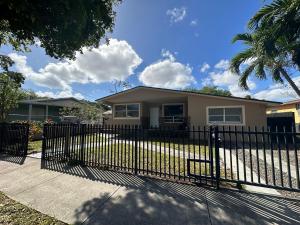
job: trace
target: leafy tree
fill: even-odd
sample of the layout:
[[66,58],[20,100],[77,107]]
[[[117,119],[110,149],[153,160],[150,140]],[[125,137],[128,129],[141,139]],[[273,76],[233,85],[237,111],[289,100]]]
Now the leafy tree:
[[8,74],[4,73],[3,72],[0,76],[0,122],[1,122],[5,121],[10,110],[17,107],[18,100],[20,99],[21,93],[20,87],[18,83],[15,82]]
[[20,100],[23,100],[36,99],[40,98],[34,91],[30,90],[22,90],[21,93]]
[[23,1],[15,0],[4,0],[0,2],[0,45],[9,44],[17,51],[24,51],[28,50],[28,46],[34,44],[38,39],[41,45],[49,56],[56,58],[73,58],[76,51],[80,51],[84,47],[91,47],[98,46],[101,38],[105,37],[106,33],[112,31],[115,17],[114,6],[121,0],[50,0],[46,1],[42,0]]
[[60,116],[73,116],[77,117],[80,121],[101,121],[102,117],[102,112],[103,112],[101,107],[94,104],[91,104],[83,101],[82,104],[78,104],[78,105],[71,108],[72,107],[65,107],[60,110]]
[[113,89],[109,91],[112,93],[117,93],[125,89],[128,89],[132,87],[132,85],[127,81],[115,80],[112,82],[113,88]]
[[247,80],[252,73],[259,79],[266,79],[269,73],[275,82],[283,83],[283,78],[286,80],[296,93],[300,97],[300,91],[287,72],[292,68],[299,68],[300,62],[300,41],[299,37],[300,31],[300,19],[299,15],[300,11],[300,0],[277,0],[272,3],[261,8],[249,22],[250,32],[236,35],[233,40],[233,42],[242,41],[247,47],[247,48],[232,58],[230,67],[232,71],[240,75],[240,86],[248,90]]
[[191,88],[184,89],[187,91],[195,92],[198,93],[209,94],[221,96],[232,96],[231,92],[227,90],[221,89],[216,86],[205,86],[201,89]]

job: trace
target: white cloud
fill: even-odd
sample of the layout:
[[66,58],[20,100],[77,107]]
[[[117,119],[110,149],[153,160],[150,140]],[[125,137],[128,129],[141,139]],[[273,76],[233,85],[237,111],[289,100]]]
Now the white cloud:
[[162,57],[170,59],[171,61],[175,61],[176,60],[174,56],[169,50],[163,49],[162,49],[161,53]]
[[209,69],[210,69],[210,65],[207,63],[203,63],[200,69],[200,72],[204,73],[205,72]]
[[214,67],[217,69],[221,69],[226,70],[229,68],[229,60],[225,60],[224,59],[220,60]]
[[110,82],[114,80],[124,80],[134,73],[134,71],[142,62],[142,60],[130,45],[125,41],[119,41],[115,39],[111,39],[109,45],[105,44],[100,45],[98,48],[94,48],[90,50],[86,48],[83,49],[82,54],[78,52],[75,60],[68,60],[61,62],[47,64],[45,67],[36,72],[31,67],[27,65],[27,60],[26,56],[22,56],[14,53],[8,54],[15,62],[16,69],[25,75],[27,79],[39,86],[50,88],[72,91],[71,84],[76,83],[84,84],[91,83],[100,84],[98,83]]
[[187,14],[186,9],[185,7],[180,7],[182,8],[175,8],[167,10],[166,14],[170,17],[170,22],[172,23],[176,23],[181,21],[185,18],[186,14]]
[[37,91],[36,94],[41,97],[57,98],[61,98],[72,97],[79,99],[84,99],[84,96],[82,94],[78,93],[74,93],[70,90],[65,90],[57,92],[45,91],[46,92],[41,91]]
[[196,18],[194,21],[193,19],[190,23],[190,26],[197,26],[198,24],[198,20]]
[[250,91],[246,91],[240,87],[239,86],[239,76],[236,74],[232,73],[229,69],[229,61],[227,60],[222,59],[214,66],[215,70],[215,71],[209,73],[209,77],[208,77],[201,81],[203,85],[210,85],[219,86],[219,87],[228,89],[234,96],[243,97],[247,95],[251,94],[250,90],[254,90],[256,87],[255,83],[249,79],[248,84]]
[[[286,101],[299,98],[296,93],[291,87],[290,85],[286,84],[273,84],[275,85],[271,85],[268,89],[264,90],[258,92],[253,95],[255,98],[262,99],[277,101]],[[300,87],[300,76],[296,77],[294,77],[293,80],[298,87]]]
[[161,55],[166,58],[152,64],[148,66],[140,73],[139,78],[140,82],[147,86],[160,87],[165,88],[178,89],[185,88],[192,84],[196,83],[195,79],[192,74],[192,69],[189,65],[185,65],[181,63],[177,62],[175,58],[169,51],[163,50]]

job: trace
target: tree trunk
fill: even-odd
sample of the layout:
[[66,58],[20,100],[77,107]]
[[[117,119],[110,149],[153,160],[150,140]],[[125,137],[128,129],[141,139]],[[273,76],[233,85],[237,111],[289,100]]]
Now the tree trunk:
[[280,71],[283,76],[287,81],[293,89],[297,94],[300,98],[300,91],[299,89],[294,82],[283,68],[280,68]]

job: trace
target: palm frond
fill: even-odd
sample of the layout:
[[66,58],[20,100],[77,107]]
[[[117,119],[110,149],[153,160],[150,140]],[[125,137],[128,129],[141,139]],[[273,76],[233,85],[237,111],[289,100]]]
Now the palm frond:
[[232,40],[232,43],[234,43],[238,41],[243,41],[249,43],[251,43],[253,40],[252,35],[248,33],[239,33],[241,34],[237,34]]
[[272,77],[273,81],[279,83],[283,83],[283,80],[281,76],[280,70],[279,68],[276,68],[272,69]]
[[254,57],[253,53],[252,48],[249,48],[239,53],[234,57],[231,59],[230,66],[230,70],[234,73],[240,74],[240,68],[241,64],[248,60],[252,59]]
[[277,14],[284,9],[285,9],[291,5],[291,2],[294,0],[275,0],[270,4],[266,5],[259,10],[250,20],[248,24],[248,28],[252,30],[257,28],[260,22],[262,22],[262,20],[270,20],[275,17],[276,17]]
[[257,78],[262,79],[260,80],[266,79],[266,74],[264,68],[265,66],[263,62],[259,62],[255,68],[255,74]]
[[249,77],[253,71],[256,66],[256,64],[254,63],[252,64],[245,69],[241,75],[240,79],[239,80],[239,85],[246,90],[250,89],[249,88],[247,84],[247,81]]

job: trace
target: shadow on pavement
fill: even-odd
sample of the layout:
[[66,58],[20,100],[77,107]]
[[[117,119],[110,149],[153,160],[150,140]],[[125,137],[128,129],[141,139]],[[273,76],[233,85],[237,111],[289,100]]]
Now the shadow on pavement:
[[12,163],[15,163],[21,165],[23,164],[26,158],[26,156],[16,156],[4,154],[0,154],[0,160]]
[[182,184],[116,172],[102,170],[95,168],[75,166],[70,166],[65,163],[61,163],[44,161],[41,168],[56,171],[92,180],[116,185],[124,187],[125,191],[119,192],[111,196],[107,195],[84,202],[75,212],[77,224],[81,224],[85,220],[85,224],[175,224],[247,224],[258,224],[262,225],[267,224],[300,224],[300,200],[290,199],[275,196],[256,194],[224,189],[218,190]]

